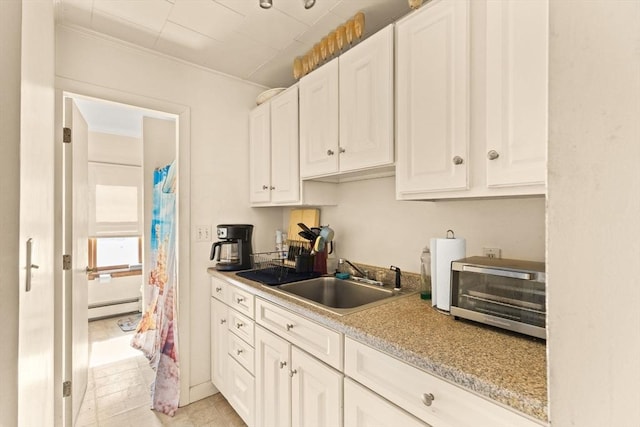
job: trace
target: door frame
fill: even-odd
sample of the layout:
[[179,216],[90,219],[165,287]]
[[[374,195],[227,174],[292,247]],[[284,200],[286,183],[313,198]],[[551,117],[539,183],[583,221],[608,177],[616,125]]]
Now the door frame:
[[[178,351],[182,356],[180,360],[180,394],[179,407],[190,403],[190,327],[190,247],[190,110],[188,106],[107,88],[66,78],[56,77],[55,82],[56,94],[55,117],[56,146],[55,151],[55,224],[61,224],[62,218],[61,194],[62,170],[62,125],[63,109],[62,101],[65,96],[85,96],[130,105],[136,107],[169,113],[178,116],[178,147],[177,151],[179,188],[177,216],[178,220],[178,283],[177,287]],[[55,367],[55,413],[56,425],[62,425],[62,408],[64,407],[62,397],[62,336],[63,331],[62,294],[62,235],[60,227],[56,227],[55,236],[55,277],[54,281],[55,289],[54,301],[55,317],[54,323],[55,335],[54,359]]]

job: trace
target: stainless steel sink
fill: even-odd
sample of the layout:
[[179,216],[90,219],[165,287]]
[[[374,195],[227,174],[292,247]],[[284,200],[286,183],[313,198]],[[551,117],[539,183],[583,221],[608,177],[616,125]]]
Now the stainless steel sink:
[[338,279],[330,276],[316,278],[292,283],[280,285],[278,289],[298,299],[340,315],[348,314],[357,311],[391,301],[400,296],[408,295],[408,293],[394,291],[391,287],[381,287],[350,280]]

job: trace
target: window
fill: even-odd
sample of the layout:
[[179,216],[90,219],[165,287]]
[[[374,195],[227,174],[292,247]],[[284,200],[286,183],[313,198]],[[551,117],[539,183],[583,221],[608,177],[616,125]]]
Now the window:
[[142,239],[138,236],[127,236],[125,237],[98,237],[89,239],[89,266],[93,271],[89,276],[90,279],[94,279],[100,275],[108,273],[113,277],[120,277],[134,275],[141,275],[142,257]]

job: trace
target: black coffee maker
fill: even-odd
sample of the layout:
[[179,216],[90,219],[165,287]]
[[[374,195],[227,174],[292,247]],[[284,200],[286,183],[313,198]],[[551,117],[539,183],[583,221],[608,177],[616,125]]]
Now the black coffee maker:
[[223,224],[217,226],[217,235],[220,240],[212,244],[210,259],[217,261],[215,268],[220,271],[231,271],[251,269],[252,237],[253,225],[249,224]]

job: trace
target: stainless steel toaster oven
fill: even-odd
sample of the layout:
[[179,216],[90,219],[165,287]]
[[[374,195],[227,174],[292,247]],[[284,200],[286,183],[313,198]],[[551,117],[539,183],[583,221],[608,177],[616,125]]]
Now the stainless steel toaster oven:
[[463,318],[521,333],[540,338],[546,338],[546,284],[545,263],[538,262],[480,257],[471,257],[452,262],[451,293],[451,301],[450,314],[456,318]]

